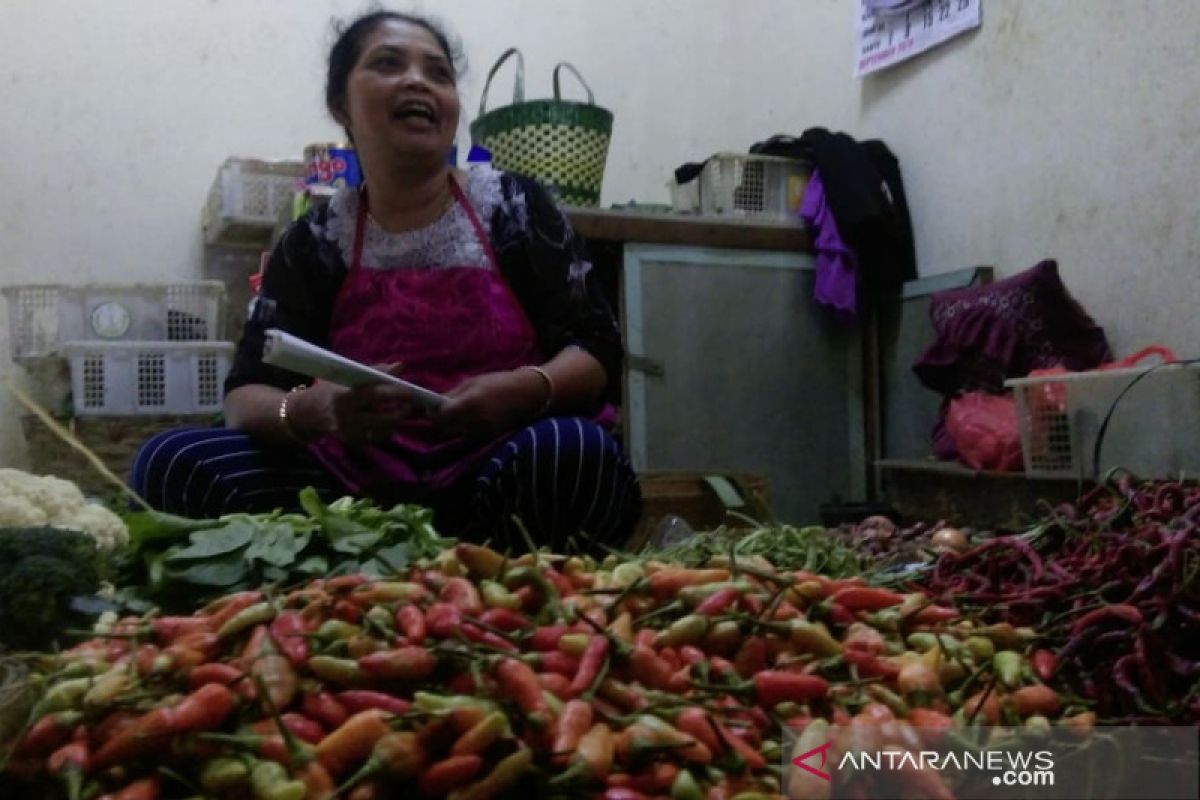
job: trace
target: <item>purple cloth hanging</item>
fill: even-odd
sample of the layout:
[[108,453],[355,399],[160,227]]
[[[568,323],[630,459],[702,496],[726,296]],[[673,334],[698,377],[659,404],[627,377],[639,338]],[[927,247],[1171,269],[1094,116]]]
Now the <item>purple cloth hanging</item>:
[[826,201],[824,187],[818,170],[814,170],[807,185],[800,207],[800,216],[809,228],[817,233],[812,244],[816,252],[816,270],[815,297],[819,303],[831,307],[841,315],[853,318],[857,310],[857,282],[858,266],[856,254],[841,238],[833,214]]

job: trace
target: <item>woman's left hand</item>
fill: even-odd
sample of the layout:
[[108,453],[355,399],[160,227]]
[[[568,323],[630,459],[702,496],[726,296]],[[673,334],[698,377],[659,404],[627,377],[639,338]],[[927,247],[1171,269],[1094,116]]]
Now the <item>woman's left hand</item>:
[[547,388],[544,380],[533,370],[514,370],[489,373],[470,378],[446,394],[448,400],[433,416],[434,422],[448,434],[475,438],[488,436],[503,431],[512,430],[529,421],[545,403]]

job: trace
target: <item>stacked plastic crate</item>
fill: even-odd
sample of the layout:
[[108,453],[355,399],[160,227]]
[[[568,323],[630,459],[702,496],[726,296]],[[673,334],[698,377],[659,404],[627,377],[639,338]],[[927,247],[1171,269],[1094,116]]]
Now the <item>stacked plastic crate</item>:
[[205,248],[203,273],[206,278],[222,280],[228,291],[228,320],[231,331],[240,331],[248,311],[248,304],[257,291],[255,284],[263,263],[262,256],[295,215],[295,204],[298,192],[304,187],[304,163],[293,160],[272,161],[246,158],[228,158],[219,166],[201,214]]
[[68,367],[70,392],[67,397],[54,398],[52,411],[70,416],[195,415],[218,413],[222,405],[223,383],[232,359],[234,344],[223,339],[224,286],[215,280],[185,283],[116,285],[25,285],[6,287],[3,291],[9,304],[10,338],[13,360],[27,368],[43,397],[54,397],[53,377]]

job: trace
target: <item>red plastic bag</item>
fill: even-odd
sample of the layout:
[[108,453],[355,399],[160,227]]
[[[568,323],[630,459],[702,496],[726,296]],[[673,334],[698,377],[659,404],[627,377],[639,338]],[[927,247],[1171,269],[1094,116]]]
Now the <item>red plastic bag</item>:
[[[1026,398],[1034,417],[1052,412],[1066,413],[1066,389],[1060,382],[1047,382],[1037,387],[1036,391],[1029,393]],[[1131,355],[1117,361],[1107,363],[1097,367],[1095,371],[1101,371],[1134,367],[1151,356],[1159,356],[1162,363],[1170,363],[1179,360],[1170,348],[1160,345],[1154,345],[1142,349]],[[1066,374],[1072,372],[1062,367],[1032,370],[1029,377],[1039,377]]]
[[967,394],[951,400],[946,419],[947,429],[953,438],[961,460],[973,469],[996,471],[1023,471],[1023,461],[1015,400],[1010,396],[1000,396],[977,392]]

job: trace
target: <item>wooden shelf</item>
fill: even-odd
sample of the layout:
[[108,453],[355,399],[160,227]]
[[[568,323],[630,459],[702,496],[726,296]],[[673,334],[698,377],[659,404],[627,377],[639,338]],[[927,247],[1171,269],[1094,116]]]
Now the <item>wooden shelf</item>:
[[943,519],[955,524],[964,524],[976,527],[1022,531],[1042,515],[1042,502],[1052,505],[1075,500],[1092,484],[1075,479],[1030,477],[1021,472],[976,471],[955,463],[932,460],[887,459],[874,462],[882,475],[888,501],[904,516],[929,522]]
[[590,241],[634,242],[751,250],[769,250],[791,252],[811,252],[811,243],[808,234],[800,223],[780,223],[762,219],[653,213],[569,207],[567,213],[577,233]]

